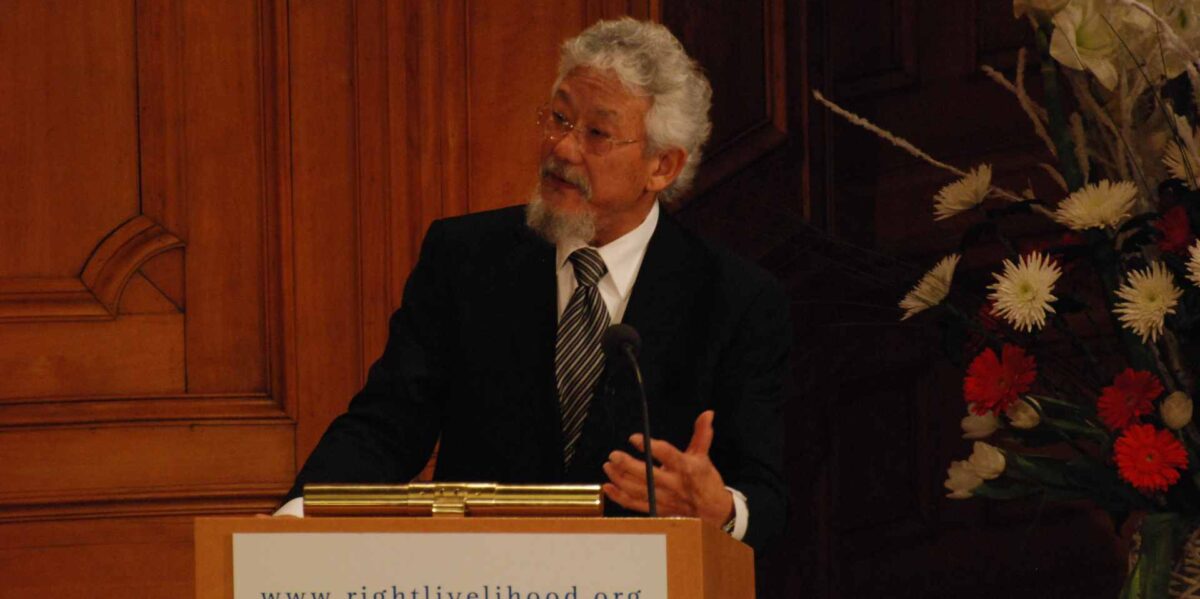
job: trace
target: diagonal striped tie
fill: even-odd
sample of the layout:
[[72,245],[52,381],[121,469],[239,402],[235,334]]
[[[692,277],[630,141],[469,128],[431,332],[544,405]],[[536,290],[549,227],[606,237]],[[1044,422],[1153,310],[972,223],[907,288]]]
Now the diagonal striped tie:
[[604,360],[600,340],[610,321],[608,312],[596,286],[597,282],[608,270],[596,249],[585,247],[572,253],[569,258],[573,265],[577,284],[560,320],[556,339],[556,376],[560,402],[564,444],[564,464],[569,466],[574,456],[575,447],[581,433],[595,385],[604,367]]

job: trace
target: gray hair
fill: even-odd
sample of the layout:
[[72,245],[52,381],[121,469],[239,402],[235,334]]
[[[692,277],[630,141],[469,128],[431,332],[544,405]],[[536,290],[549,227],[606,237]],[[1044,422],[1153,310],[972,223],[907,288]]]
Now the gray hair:
[[663,201],[671,202],[690,187],[701,159],[701,147],[707,140],[712,129],[709,117],[712,91],[708,80],[697,63],[688,55],[679,41],[667,28],[657,23],[637,21],[628,16],[617,20],[599,21],[563,45],[555,89],[568,73],[580,66],[613,71],[622,84],[633,93],[650,97],[652,102],[645,120],[648,154],[672,147],[682,148],[687,154],[685,165],[674,182],[658,195]]

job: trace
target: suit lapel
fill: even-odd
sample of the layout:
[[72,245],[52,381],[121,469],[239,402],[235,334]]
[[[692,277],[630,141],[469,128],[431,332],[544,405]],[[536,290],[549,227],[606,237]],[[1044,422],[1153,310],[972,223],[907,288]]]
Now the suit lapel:
[[689,248],[683,232],[677,223],[662,211],[659,220],[632,288],[623,321],[636,329],[642,338],[643,346],[642,355],[651,357],[664,350],[685,314],[691,292]]

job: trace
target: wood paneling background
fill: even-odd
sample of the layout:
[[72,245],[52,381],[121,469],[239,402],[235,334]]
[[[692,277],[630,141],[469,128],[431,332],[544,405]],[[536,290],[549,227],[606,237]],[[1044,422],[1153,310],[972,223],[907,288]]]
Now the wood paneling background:
[[940,497],[945,465],[969,449],[958,436],[958,370],[939,358],[937,333],[897,324],[896,298],[933,256],[957,244],[958,225],[931,222],[928,199],[948,178],[828,115],[808,99],[813,87],[961,167],[990,160],[999,180],[1015,179],[1043,157],[1014,102],[977,72],[982,63],[1011,71],[1027,30],[1004,1],[822,0],[456,0],[445,2],[406,0],[0,0],[0,359],[0,598],[68,593],[102,597],[179,597],[192,592],[191,517],[202,514],[266,512],[272,509],[331,418],[341,411],[379,352],[427,223],[438,217],[522,203],[534,184],[537,143],[533,112],[551,91],[560,41],[600,18],[629,14],[663,21],[704,65],[713,81],[715,129],[695,190],[676,210],[689,226],[764,264],[783,279],[794,296],[796,388],[787,412],[792,515],[784,540],[759,557],[761,597],[1050,597],[1112,594],[1119,557],[1106,524],[1089,511],[1051,506],[952,503]]

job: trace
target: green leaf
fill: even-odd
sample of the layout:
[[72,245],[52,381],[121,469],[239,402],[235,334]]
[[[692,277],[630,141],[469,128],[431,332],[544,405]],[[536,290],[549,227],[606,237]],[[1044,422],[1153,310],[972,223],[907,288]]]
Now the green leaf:
[[1063,441],[1061,434],[1047,427],[1039,426],[1033,429],[1027,430],[1013,428],[1005,429],[1010,438],[1015,441],[1023,447],[1034,448],[1049,446],[1061,445]]
[[1145,517],[1141,527],[1142,540],[1137,562],[1120,596],[1133,599],[1167,599],[1168,583],[1181,522],[1178,513],[1155,513]]
[[998,480],[984,481],[984,483],[972,491],[972,495],[997,500],[1009,500],[1022,498],[1034,495],[1042,491],[1040,487],[1023,483],[1011,481],[1002,482]]
[[1112,467],[1090,458],[1078,458],[1067,463],[1067,477],[1074,486],[1085,488],[1089,499],[1098,506],[1108,511],[1127,511],[1131,509],[1147,507],[1145,497],[1124,482]]
[[1027,456],[1008,451],[1006,455],[1006,470],[1016,476],[1047,487],[1064,488],[1068,486],[1069,482],[1066,475],[1066,463],[1056,459],[1037,456]]
[[1074,422],[1068,420],[1055,418],[1043,418],[1042,424],[1058,429],[1075,436],[1081,437],[1100,442],[1107,441],[1109,437],[1107,432],[1091,425]]
[[1031,398],[1039,403],[1043,403],[1076,411],[1080,411],[1084,408],[1078,404],[1049,396],[1041,395],[1028,394],[1027,397]]
[[1123,233],[1135,228],[1143,228],[1147,225],[1162,217],[1158,212],[1146,212],[1128,219],[1119,229],[1118,232]]

